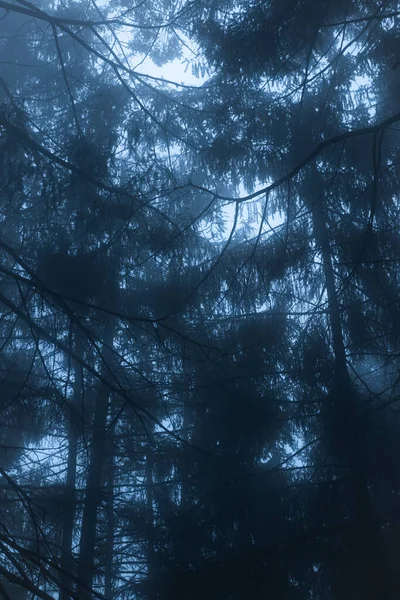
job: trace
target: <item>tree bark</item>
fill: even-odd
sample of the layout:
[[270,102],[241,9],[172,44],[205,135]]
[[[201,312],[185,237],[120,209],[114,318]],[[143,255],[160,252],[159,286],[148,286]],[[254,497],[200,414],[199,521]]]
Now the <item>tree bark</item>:
[[109,438],[108,450],[109,460],[107,478],[107,497],[106,516],[107,520],[106,549],[105,576],[105,596],[106,600],[113,600],[114,596],[113,581],[113,570],[114,548],[115,519],[114,516],[114,477],[115,473],[114,464],[114,445],[112,439]]
[[[64,507],[60,565],[61,569],[60,578],[60,600],[69,600],[72,587],[73,564],[72,545],[74,524],[76,507],[76,482],[77,460],[77,450],[79,430],[79,421],[78,412],[83,386],[82,367],[78,364],[74,364],[74,390],[71,411],[69,417],[67,472],[64,497]],[[83,350],[82,339],[78,331],[75,338],[75,352],[80,357]]]
[[334,431],[333,445],[339,450],[349,467],[352,476],[355,513],[355,537],[360,559],[363,563],[365,575],[364,581],[359,582],[359,588],[365,600],[391,600],[389,582],[385,566],[382,539],[370,495],[366,470],[365,450],[366,446],[359,418],[356,413],[357,407],[355,403],[356,391],[352,383],[348,370],[340,309],[336,287],[329,236],[322,198],[314,198],[310,207],[312,213],[314,237],[321,251],[326,289],[328,300],[328,314],[334,360],[336,388],[331,412],[327,418],[333,418],[334,422],[328,424],[329,431]]
[[[101,386],[95,404],[95,413],[86,487],[82,521],[79,558],[77,594],[81,600],[91,600],[92,596],[91,590],[95,572],[95,558],[97,515],[102,496],[103,467],[106,444],[106,432],[110,393],[106,385]],[[109,368],[112,368],[113,358],[112,348],[115,324],[115,318],[108,317],[106,321],[102,357],[102,369],[104,377],[109,377]]]
[[[182,435],[182,439],[188,443],[190,440],[190,429],[192,422],[192,412],[190,404],[192,400],[192,374],[190,368],[186,363],[185,357],[183,354],[182,361],[182,371],[187,378],[187,389],[183,393],[183,412]],[[185,509],[190,506],[191,493],[190,495],[189,470],[189,462],[191,458],[189,447],[183,444],[178,467],[179,467],[181,483],[181,500],[180,504],[181,508]]]
[[154,534],[153,530],[154,524],[154,514],[153,503],[154,499],[153,492],[153,453],[151,447],[149,446],[146,453],[146,476],[147,498],[147,527],[148,531],[147,548],[147,577],[149,585],[149,589],[152,590],[155,584],[154,579],[155,568],[154,543]]

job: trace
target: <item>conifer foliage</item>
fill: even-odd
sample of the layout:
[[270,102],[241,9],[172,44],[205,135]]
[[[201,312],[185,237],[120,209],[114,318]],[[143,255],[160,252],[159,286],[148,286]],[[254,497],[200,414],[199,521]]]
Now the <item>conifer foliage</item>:
[[[6,600],[35,598],[65,600],[243,600],[251,597],[278,600],[397,600],[399,596],[400,505],[399,306],[399,160],[400,12],[395,1],[246,0],[111,2],[64,2],[13,0],[0,3],[0,596]],[[186,64],[186,83],[173,71]]]

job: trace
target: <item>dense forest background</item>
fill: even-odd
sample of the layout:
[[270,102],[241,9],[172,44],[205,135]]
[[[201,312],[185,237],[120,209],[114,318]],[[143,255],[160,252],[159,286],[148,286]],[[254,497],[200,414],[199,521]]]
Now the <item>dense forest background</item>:
[[[0,0],[0,597],[9,600],[398,600],[400,596],[400,228],[400,3],[390,0],[125,0]],[[173,73],[182,63],[191,77],[187,84]]]

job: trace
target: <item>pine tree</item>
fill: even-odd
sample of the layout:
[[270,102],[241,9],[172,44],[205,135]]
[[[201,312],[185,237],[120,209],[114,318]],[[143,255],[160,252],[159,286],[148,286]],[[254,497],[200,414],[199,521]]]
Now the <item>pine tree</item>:
[[[398,596],[397,455],[398,324],[397,141],[398,3],[284,1],[267,3],[215,2],[211,5],[150,2],[144,10],[121,3],[107,6],[8,4],[2,7],[7,31],[0,43],[5,60],[0,70],[1,338],[3,492],[0,594],[91,599],[104,592],[106,598],[241,598],[260,595],[283,598],[392,599]],[[204,85],[182,87],[144,74],[132,56],[142,52],[160,65],[185,52],[194,49],[193,72],[209,76]]]
[[[367,255],[374,270],[381,263],[382,251],[374,240],[387,230],[389,215],[396,211],[397,180],[388,176],[395,146],[385,130],[399,119],[396,112],[387,108],[391,101],[386,93],[381,108],[371,108],[371,94],[379,73],[387,73],[379,49],[392,48],[397,16],[366,3],[319,5],[306,1],[289,6],[281,2],[262,4],[220,3],[209,9],[200,6],[191,27],[214,71],[212,92],[204,94],[198,106],[208,111],[210,140],[202,155],[209,171],[236,182],[239,175],[250,189],[269,179],[274,182],[252,196],[239,199],[240,203],[259,197],[264,221],[277,210],[285,214],[285,222],[273,233],[293,260],[290,270],[281,270],[282,281],[270,287],[268,297],[281,292],[283,283],[297,310],[306,315],[326,314],[326,318],[317,318],[313,327],[301,318],[294,356],[309,373],[300,374],[300,397],[304,395],[307,377],[318,413],[311,420],[302,418],[302,437],[312,440],[316,433],[322,437],[308,456],[320,472],[317,496],[329,493],[336,512],[331,534],[328,517],[315,505],[315,515],[323,526],[317,537],[324,541],[310,560],[317,574],[314,580],[321,593],[339,598],[396,597],[396,578],[387,555],[387,540],[383,531],[382,492],[387,486],[377,474],[371,451],[378,439],[376,423],[365,406],[379,403],[380,392],[368,389],[368,372],[361,374],[360,365],[367,360],[376,326],[380,327],[381,342],[385,347],[392,328],[383,325],[383,303],[388,304],[389,287],[381,284],[383,274],[376,278],[381,288],[380,297],[369,294],[373,278],[362,264]],[[294,260],[292,245],[301,233],[308,247]],[[327,362],[305,363],[306,352],[324,352]],[[358,92],[354,89],[360,76],[373,80]],[[379,313],[379,324],[373,326],[368,315]],[[353,355],[350,344],[355,343],[364,355]],[[385,254],[392,257],[395,245],[385,245]],[[370,360],[379,360],[377,347]],[[381,448],[388,444],[381,437]],[[259,234],[257,244],[264,243]]]

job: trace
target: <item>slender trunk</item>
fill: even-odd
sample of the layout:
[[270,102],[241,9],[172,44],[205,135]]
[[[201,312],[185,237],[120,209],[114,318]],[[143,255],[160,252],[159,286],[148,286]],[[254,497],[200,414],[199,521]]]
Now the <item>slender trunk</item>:
[[[97,514],[102,495],[103,465],[106,443],[107,418],[110,393],[108,387],[103,383],[96,398],[95,413],[87,479],[82,521],[78,573],[78,579],[77,594],[81,600],[89,600],[93,597],[90,589],[93,584],[95,565],[96,531],[97,521]],[[114,333],[114,319],[108,318],[105,331],[102,357],[103,361],[102,372],[106,378],[109,374],[109,370],[112,366],[112,348]]]
[[359,582],[359,589],[362,589],[365,600],[390,600],[389,585],[384,561],[382,540],[374,509],[371,502],[366,472],[365,455],[366,446],[355,405],[356,391],[353,386],[348,371],[340,310],[335,282],[328,230],[324,211],[319,198],[312,206],[314,236],[322,254],[323,267],[328,301],[328,311],[331,334],[335,368],[336,392],[332,406],[332,411],[327,418],[333,419],[335,423],[329,423],[329,430],[335,432],[331,441],[342,454],[350,469],[352,475],[354,504],[356,516],[355,525],[356,544],[359,552],[358,556],[363,564],[365,575],[364,580]]
[[[180,506],[184,509],[188,508],[190,504],[190,500],[189,465],[191,458],[189,447],[187,445],[183,445],[181,451],[179,466],[179,470],[181,482],[181,497]],[[183,356],[182,363],[182,367],[183,373],[189,372],[189,376],[187,380],[187,389],[183,395],[183,412],[182,435],[182,439],[187,442],[189,442],[190,435],[189,435],[192,418],[192,412],[190,404],[192,397],[192,392],[191,373],[185,363],[185,359]]]
[[105,573],[105,596],[106,600],[113,600],[114,595],[113,584],[113,568],[114,546],[115,523],[114,512],[114,450],[112,438],[109,439],[108,450],[109,458],[107,484],[107,502],[106,511],[107,525],[106,548]]
[[[70,574],[73,574],[73,565],[72,544],[76,504],[76,482],[77,460],[77,451],[79,428],[80,423],[78,413],[83,384],[82,369],[80,364],[74,364],[74,390],[71,410],[69,418],[67,473],[64,497],[64,507],[60,565],[61,569],[60,578],[60,600],[69,600],[72,583]],[[75,348],[75,352],[80,357],[83,349],[82,340],[78,332],[76,337]]]
[[147,498],[147,526],[148,531],[147,546],[147,576],[150,592],[155,584],[154,579],[155,566],[154,561],[154,540],[153,529],[154,523],[153,500],[153,456],[151,448],[149,446],[146,456],[146,476]]

